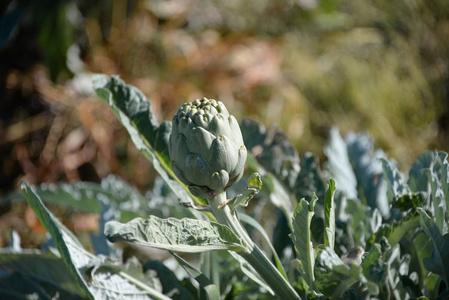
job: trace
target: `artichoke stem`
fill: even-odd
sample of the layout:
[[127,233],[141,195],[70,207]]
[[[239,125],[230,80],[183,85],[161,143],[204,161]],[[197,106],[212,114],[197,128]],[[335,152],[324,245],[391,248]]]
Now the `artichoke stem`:
[[241,225],[237,219],[232,213],[228,205],[225,204],[227,200],[225,191],[218,193],[216,197],[209,201],[211,210],[218,222],[229,227],[239,238],[241,238],[246,248],[246,252],[250,253],[254,247],[254,243],[249,236],[246,231]]
[[234,233],[240,237],[246,249],[242,252],[236,252],[239,254],[250,264],[271,288],[279,299],[284,299],[288,300],[293,299],[301,299],[289,282],[279,271],[256,244],[251,239],[246,231],[236,217],[231,211],[228,205],[220,205],[226,202],[226,192],[224,191],[217,194],[217,196],[209,200],[210,208],[218,222],[229,227]]

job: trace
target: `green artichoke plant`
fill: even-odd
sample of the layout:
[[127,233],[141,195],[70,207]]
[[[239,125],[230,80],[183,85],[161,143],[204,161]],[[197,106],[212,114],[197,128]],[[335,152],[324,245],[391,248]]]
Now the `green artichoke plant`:
[[223,103],[212,99],[202,98],[188,103],[184,103],[173,118],[173,127],[169,142],[169,152],[172,170],[180,181],[188,185],[190,191],[196,196],[204,198],[211,198],[224,191],[241,178],[247,156],[239,124],[233,116],[229,114]]

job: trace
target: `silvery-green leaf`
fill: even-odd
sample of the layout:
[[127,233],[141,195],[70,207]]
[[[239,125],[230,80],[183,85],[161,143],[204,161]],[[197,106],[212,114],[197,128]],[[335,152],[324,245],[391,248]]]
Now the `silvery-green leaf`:
[[324,148],[324,152],[328,159],[328,168],[340,191],[348,198],[357,198],[357,182],[348,154],[348,149],[337,128],[332,128],[330,132],[329,140]]
[[270,249],[274,259],[276,263],[276,266],[282,275],[287,279],[288,279],[287,275],[282,265],[282,263],[278,255],[272,244],[268,235],[263,227],[253,218],[246,214],[240,213],[239,214],[239,218],[241,222],[246,223],[254,228],[259,231],[259,232],[265,240],[265,242],[268,246]]
[[424,264],[426,268],[430,271],[435,273],[441,276],[442,280],[446,283],[446,286],[449,286],[449,234],[442,235],[436,223],[429,217],[425,211],[418,207],[418,211],[420,215],[420,221],[423,228],[428,237],[430,237],[433,243],[434,247],[431,258],[424,259]]
[[292,228],[292,234],[289,235],[293,240],[298,257],[303,267],[306,281],[310,288],[314,288],[314,275],[315,253],[311,238],[310,224],[314,213],[314,207],[317,200],[315,196],[310,203],[304,199],[301,199],[297,206],[293,215]]
[[248,180],[248,186],[244,192],[243,193],[236,196],[231,200],[231,202],[230,206],[232,211],[234,211],[238,206],[246,207],[251,199],[259,192],[262,187],[262,181],[260,175],[257,173],[253,173]]
[[338,265],[343,265],[344,263],[336,253],[330,248],[322,246],[318,248],[314,269],[316,276],[316,286],[323,294],[328,296],[332,295],[341,282],[341,280],[338,275],[332,272],[332,267]]
[[425,173],[422,172],[422,170],[430,168],[434,159],[433,151],[426,151],[420,155],[416,161],[413,165],[409,172],[408,181],[408,185],[412,192],[428,192],[428,179]]
[[[93,87],[99,97],[109,104],[112,110],[120,121],[128,131],[132,140],[140,152],[141,152],[152,162],[154,167],[180,199],[186,202],[191,198],[187,192],[187,188],[172,178],[175,176],[170,167],[170,161],[168,151],[168,141],[171,130],[171,123],[167,122],[160,125],[151,110],[151,105],[144,95],[136,87],[126,84],[117,76],[109,77],[105,75],[97,74],[93,78]],[[202,202],[198,199],[193,199],[197,202]]]
[[353,243],[351,246],[361,246],[365,247],[366,240],[375,233],[377,232],[382,223],[382,216],[378,209],[373,209],[359,202],[359,200],[349,199],[348,200],[345,210],[346,214],[350,216],[347,222],[348,226],[347,225],[348,234],[352,237]]
[[263,279],[257,271],[244,259],[239,255],[234,252],[230,251],[229,250],[229,254],[237,260],[240,264],[240,269],[246,276],[265,289],[270,292],[270,294],[274,295],[273,291],[270,287]]
[[334,197],[335,189],[336,191],[335,183],[331,178],[328,182],[328,189],[327,189],[324,201],[324,224],[325,228],[324,233],[324,245],[334,250],[335,238],[335,216]]
[[374,142],[372,137],[367,133],[357,133],[350,132],[346,135],[345,140],[350,162],[353,168],[357,181],[357,188],[359,196],[363,203],[367,203],[372,209],[377,208],[386,216],[389,210],[388,201],[385,191],[385,183],[382,179],[382,164],[378,159],[386,156],[382,150],[374,150]]
[[105,234],[109,241],[114,242],[124,241],[140,245],[178,252],[195,253],[214,250],[231,250],[238,251],[244,249],[239,238],[226,226],[217,223],[185,218],[181,219],[170,218],[162,219],[151,215],[148,219],[137,218],[129,222],[124,224],[117,222],[110,222],[106,225]]
[[374,243],[379,243],[380,239],[383,237],[387,238],[390,245],[393,247],[398,243],[405,234],[413,234],[419,227],[419,217],[416,215],[410,215],[406,218],[403,218],[400,223],[395,223],[391,225],[385,223],[380,226],[376,233],[374,233],[366,242],[366,246],[365,248],[368,252]]
[[361,284],[368,290],[368,294],[376,295],[378,292],[377,286],[369,282],[363,275],[361,267],[354,264],[346,265],[330,247],[320,247],[317,255],[315,269],[316,269],[317,279],[316,283],[322,292],[333,299],[339,299],[350,287],[356,283]]
[[82,298],[86,296],[80,288],[73,275],[70,273],[62,259],[50,253],[43,253],[37,250],[33,251],[26,250],[26,251],[16,253],[3,250],[0,253],[0,270],[8,270],[8,274],[23,274],[37,285],[42,285],[52,286],[56,293],[67,296],[68,299],[77,298]]
[[387,183],[387,195],[391,203],[396,199],[404,194],[410,193],[410,190],[404,179],[402,174],[398,171],[397,167],[385,158],[381,158],[382,165],[385,179]]
[[100,97],[109,104],[116,114],[121,113],[129,119],[133,126],[150,146],[158,152],[156,152],[168,165],[168,135],[164,133],[165,131],[171,132],[171,128],[163,129],[163,132],[159,132],[160,125],[151,111],[151,103],[140,90],[133,86],[125,84],[118,76],[109,77],[105,75],[97,74],[93,78],[93,88]]
[[244,119],[240,124],[244,141],[249,153],[253,155],[261,166],[269,172],[275,175],[291,193],[292,192],[300,169],[299,162],[299,157],[297,151],[290,142],[287,136],[276,126],[272,126],[267,129],[261,124],[255,121],[248,119]]
[[[122,179],[114,175],[110,175],[102,179],[100,184],[89,182],[76,182],[66,183],[62,182],[55,184],[44,183],[33,187],[34,191],[42,198],[45,203],[56,205],[88,213],[101,213],[101,202],[98,198],[106,198],[111,205],[122,210],[127,210],[140,211],[144,214],[150,213],[147,207],[148,199],[141,194],[137,189]],[[23,198],[23,195],[13,194],[9,198]]]
[[448,214],[449,195],[448,170],[447,153],[435,151],[433,154],[433,159],[430,168],[422,170],[423,174],[427,177],[429,184],[429,197],[431,201],[430,209],[434,212],[436,223],[442,234],[448,233],[449,212]]
[[160,261],[152,259],[145,262],[143,266],[143,271],[146,273],[156,273],[157,279],[158,277],[162,286],[162,292],[167,295],[174,299],[185,300],[193,300],[197,298],[193,296],[196,291],[189,290],[187,286],[180,281],[175,273],[170,269],[166,265]]
[[281,209],[286,215],[286,216],[291,217],[293,212],[293,204],[289,193],[282,184],[276,177],[271,174],[267,174],[262,167],[257,169],[262,176],[262,180],[264,184],[262,188],[262,191],[269,196],[271,203]]
[[[220,259],[220,254],[227,254],[227,252],[209,251],[210,252],[205,252],[201,254],[201,259],[200,270],[216,287],[219,292],[221,289],[221,283],[226,280],[222,276],[225,272],[223,269],[223,263],[224,263],[222,259]],[[200,290],[200,298],[207,299],[208,296],[206,291]]]
[[80,269],[86,267],[94,256],[86,251],[76,237],[51,214],[45,207],[41,200],[26,183],[22,183],[21,188],[30,206],[44,227],[52,236],[54,242],[62,258],[80,286],[84,294],[91,299],[95,298],[87,283],[84,279]]
[[311,153],[306,153],[301,159],[301,164],[300,162],[301,169],[297,178],[294,192],[297,199],[305,198],[307,201],[311,201],[313,194],[316,194],[319,199],[324,199],[325,189],[325,185],[323,181],[319,164],[319,160],[317,156]]
[[85,276],[84,272],[87,268],[97,265],[101,263],[101,259],[86,251],[73,233],[72,233],[48,211],[39,197],[26,183],[22,183],[22,190],[30,206],[46,230],[51,234],[53,241],[68,269],[73,275],[80,287],[80,292],[90,299],[121,299],[125,300],[130,299],[141,300],[155,298],[155,299],[168,300],[169,298],[135,278],[121,271],[105,272],[102,271],[97,273],[98,276],[91,276],[90,280]]
[[215,284],[207,277],[201,272],[175,253],[171,253],[177,261],[191,277],[195,279],[202,288],[206,291],[208,300],[220,300],[220,294],[219,290]]

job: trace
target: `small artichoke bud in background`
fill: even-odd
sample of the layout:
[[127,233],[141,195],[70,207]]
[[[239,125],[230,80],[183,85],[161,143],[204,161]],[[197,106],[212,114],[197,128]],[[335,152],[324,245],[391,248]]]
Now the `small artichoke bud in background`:
[[222,102],[211,99],[203,98],[182,105],[173,119],[172,132],[169,139],[169,152],[172,170],[181,182],[185,183],[194,195],[203,198],[210,198],[225,190],[240,179],[242,175],[247,156],[247,152],[243,140],[241,131],[238,123],[234,117],[230,115]]

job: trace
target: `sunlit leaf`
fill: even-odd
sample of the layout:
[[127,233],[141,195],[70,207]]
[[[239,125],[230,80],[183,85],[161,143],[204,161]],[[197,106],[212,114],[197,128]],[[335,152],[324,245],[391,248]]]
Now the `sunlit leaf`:
[[396,166],[391,162],[384,158],[381,158],[382,165],[383,169],[384,177],[387,183],[387,190],[386,192],[389,199],[392,202],[397,198],[405,194],[410,193],[410,190],[403,177],[402,173],[400,173]]
[[[105,299],[110,298],[127,300],[129,299],[138,300],[150,299],[152,298],[166,300],[169,298],[142,282],[117,268],[112,271],[101,269],[101,258],[97,257],[85,250],[74,234],[72,233],[47,210],[42,201],[26,183],[22,183],[22,190],[29,204],[44,227],[51,235],[54,243],[67,267],[73,275],[80,287],[80,291],[90,299]],[[96,266],[97,272],[90,275],[90,279],[86,278],[84,273],[88,268]]]
[[231,200],[231,202],[230,206],[232,211],[241,206],[242,207],[247,207],[250,200],[253,199],[256,194],[261,190],[262,186],[262,181],[260,176],[258,173],[254,173],[249,177],[248,182],[248,186],[244,192],[243,193],[236,196]]
[[324,245],[334,250],[335,238],[335,214],[334,199],[334,195],[336,188],[335,183],[332,179],[328,181],[328,189],[327,189],[324,201],[324,224],[325,228],[324,233]]
[[332,128],[330,132],[329,140],[324,148],[324,152],[328,159],[328,167],[336,184],[339,188],[339,191],[342,191],[347,198],[357,198],[357,181],[349,159],[347,147],[339,132],[338,128]]
[[148,219],[137,218],[129,222],[124,224],[117,222],[110,222],[106,225],[105,234],[109,241],[114,242],[124,241],[140,245],[179,252],[194,253],[215,250],[231,250],[238,251],[244,249],[239,238],[226,226],[217,223],[186,218],[182,219],[169,218],[163,219],[151,215]]
[[252,155],[248,154],[247,160],[247,164],[248,168],[251,172],[261,174],[263,184],[262,188],[261,193],[270,199],[273,204],[280,209],[290,218],[293,212],[293,206],[289,192],[282,183],[282,182],[262,167]]
[[431,167],[434,157],[432,151],[426,151],[420,155],[416,161],[413,165],[409,172],[408,185],[412,192],[428,192],[428,179],[425,173],[422,171]]
[[319,160],[317,156],[310,153],[306,153],[301,159],[301,164],[300,162],[301,169],[297,179],[294,192],[297,199],[305,198],[308,201],[310,201],[315,193],[319,199],[324,199],[325,189],[325,185],[322,178],[321,172],[319,168]]
[[195,279],[198,283],[206,292],[209,300],[219,300],[220,298],[220,294],[219,290],[215,284],[208,278],[202,273],[185,260],[179,256],[175,253],[171,253],[177,261],[191,277]]
[[22,190],[29,204],[44,227],[51,235],[56,246],[63,260],[74,277],[80,286],[84,294],[94,300],[94,296],[83,276],[81,270],[82,268],[86,267],[94,256],[86,251],[75,236],[52,215],[52,213],[47,210],[41,200],[26,183],[22,183]]
[[70,273],[62,259],[50,253],[43,253],[37,250],[33,252],[29,251],[19,253],[15,253],[2,251],[0,254],[0,269],[7,270],[9,274],[25,274],[28,279],[39,285],[42,284],[44,288],[46,285],[51,286],[55,293],[65,294],[68,297],[74,298],[79,297],[85,298],[85,295],[76,281],[74,276]]
[[306,281],[311,289],[314,285],[314,274],[315,254],[311,239],[310,225],[314,212],[314,207],[317,199],[315,196],[310,203],[304,199],[301,199],[297,206],[293,215],[293,229],[290,235],[294,243],[297,254],[305,273]]
[[285,134],[275,126],[273,126],[267,129],[261,124],[255,121],[248,119],[244,119],[240,125],[245,144],[248,149],[248,152],[253,154],[256,158],[258,163],[284,183],[289,190],[293,189],[299,170],[299,157],[295,148],[294,148]]
[[257,271],[241,256],[235,253],[236,252],[229,251],[229,252],[234,259],[240,264],[240,269],[243,273],[260,286],[264,288],[268,291],[270,292],[270,294],[274,295],[274,292]]
[[374,143],[373,138],[366,133],[360,133],[356,134],[351,132],[346,135],[345,140],[350,161],[354,171],[357,181],[357,186],[359,197],[362,201],[371,207],[379,209],[382,213],[382,215],[387,216],[389,209],[388,200],[385,191],[385,183],[382,179],[382,165],[379,159],[386,156],[382,150],[374,150]]
[[425,232],[431,239],[434,245],[434,250],[432,254],[431,258],[424,259],[424,264],[428,270],[437,274],[444,280],[447,286],[449,286],[449,234],[441,235],[441,234],[435,222],[429,217],[425,211],[418,207],[418,211],[420,215],[420,221],[423,228]]
[[265,231],[263,227],[253,218],[246,214],[240,213],[239,216],[240,221],[241,221],[248,224],[258,230],[259,232],[265,240],[265,242],[268,246],[272,252],[272,254],[276,263],[276,265],[281,274],[287,279],[287,276],[285,271],[282,265],[281,261],[274,248],[267,233]]
[[183,284],[171,270],[160,261],[156,260],[150,260],[144,263],[144,272],[155,272],[161,283],[163,289],[162,292],[167,295],[170,295],[171,298],[177,300],[191,300],[195,299],[191,292]]
[[93,87],[99,97],[108,103],[112,110],[120,121],[128,131],[131,138],[139,151],[143,153],[153,164],[154,167],[179,198],[186,202],[191,198],[187,192],[185,186],[178,181],[173,179],[175,177],[170,167],[170,160],[168,154],[168,139],[171,132],[171,122],[166,122],[159,124],[151,110],[151,105],[142,92],[135,87],[124,83],[118,76],[109,77],[105,75],[98,74],[93,77]]

